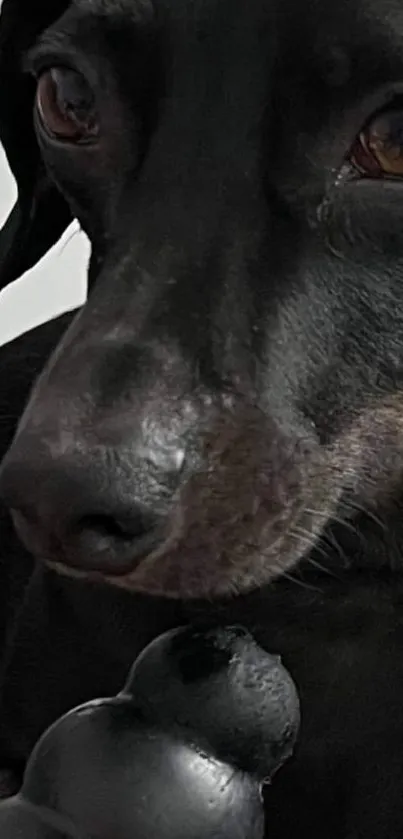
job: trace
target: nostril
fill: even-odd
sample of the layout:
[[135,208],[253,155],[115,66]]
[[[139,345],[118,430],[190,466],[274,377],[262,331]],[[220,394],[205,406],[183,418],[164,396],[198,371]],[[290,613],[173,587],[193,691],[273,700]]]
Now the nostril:
[[121,518],[105,514],[86,514],[77,521],[72,529],[71,538],[70,564],[84,569],[101,571],[113,575],[123,574],[130,570],[163,539],[163,529],[161,519],[148,513],[136,512],[128,518]]
[[131,521],[130,526],[124,525],[112,516],[103,514],[90,514],[82,517],[79,522],[77,527],[80,532],[93,533],[96,538],[114,539],[126,541],[131,541],[144,535],[144,533],[150,530],[152,526],[151,522],[146,522],[145,517],[139,514],[135,519]]
[[[160,545],[166,541],[171,496],[156,493],[153,483],[153,494],[143,491],[139,499],[131,489],[127,492],[122,489],[109,490],[110,485],[115,486],[118,482],[105,477],[92,462],[84,469],[81,461],[52,462],[46,454],[40,463],[24,449],[17,457],[8,455],[8,461],[0,476],[0,488],[11,511],[16,531],[27,550],[39,558],[52,563],[90,573],[96,572],[109,576],[127,574]],[[109,489],[100,490],[105,484]]]

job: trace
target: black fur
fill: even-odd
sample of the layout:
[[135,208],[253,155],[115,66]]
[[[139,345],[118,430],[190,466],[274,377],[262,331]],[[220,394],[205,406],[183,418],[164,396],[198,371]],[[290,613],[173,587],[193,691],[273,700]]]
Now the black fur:
[[[361,128],[387,103],[399,114],[403,65],[403,22],[398,2],[285,0],[203,0],[92,2],[33,4],[5,0],[0,41],[0,130],[19,185],[19,204],[0,241],[0,282],[6,283],[39,258],[75,214],[92,240],[88,302],[78,314],[47,325],[1,350],[2,447],[5,453],[33,380],[41,370],[2,468],[1,489],[25,541],[41,561],[32,574],[32,560],[18,548],[5,512],[1,631],[5,650],[0,695],[0,752],[2,765],[19,773],[42,728],[74,703],[118,689],[136,652],[157,632],[184,621],[241,621],[273,652],[280,652],[302,691],[303,728],[296,758],[278,774],[268,799],[270,837],[398,838],[403,831],[401,738],[403,733],[403,668],[401,664],[403,371],[401,264],[403,259],[401,180],[360,177],[349,156]],[[49,139],[39,123],[34,136],[31,125],[35,86],[20,72],[22,54],[49,23],[41,61],[70,61],[90,80],[102,124],[96,146],[71,146]]]
[[39,154],[32,123],[32,106],[35,84],[30,77],[22,73],[24,56],[39,34],[61,11],[66,5],[58,0],[33,5],[26,0],[5,0],[2,5],[0,36],[0,138],[17,181],[19,192],[18,200],[2,232],[0,255],[0,288],[15,279],[35,264],[58,239],[71,220],[71,213],[64,199],[49,180]]

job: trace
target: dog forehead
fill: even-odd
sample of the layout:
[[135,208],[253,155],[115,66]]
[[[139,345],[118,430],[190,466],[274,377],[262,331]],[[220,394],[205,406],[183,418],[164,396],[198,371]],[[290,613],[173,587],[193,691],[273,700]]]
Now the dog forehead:
[[[392,51],[400,52],[403,38],[403,8],[401,0],[340,0],[337,4],[332,0],[252,0],[247,3],[242,0],[70,0],[70,10],[76,9],[79,13],[112,20],[124,19],[134,24],[153,19],[189,22],[189,28],[201,25],[207,31],[209,26],[218,21],[223,35],[225,25],[239,29],[245,25],[247,29],[267,25],[270,32],[269,42],[271,50],[275,39],[278,48],[297,43],[308,52],[313,44],[316,50],[326,54],[330,42],[332,46],[354,53],[354,48],[359,42],[379,44],[384,48],[389,45]],[[262,27],[262,41],[264,41],[264,31]]]
[[142,19],[156,18],[160,20],[187,21],[192,24],[207,23],[217,18],[221,21],[226,18],[228,22],[241,18],[248,18],[256,24],[259,20],[263,23],[275,11],[277,0],[249,0],[248,5],[242,0],[71,0],[71,6],[81,12],[104,18],[118,19],[123,17],[128,20],[141,22]]
[[129,14],[136,10],[146,9],[152,7],[152,0],[71,0],[72,6],[82,10],[104,15]]
[[123,16],[132,19],[137,19],[143,15],[149,15],[153,10],[153,4],[152,0],[71,0],[70,6],[80,11],[99,16],[115,18]]

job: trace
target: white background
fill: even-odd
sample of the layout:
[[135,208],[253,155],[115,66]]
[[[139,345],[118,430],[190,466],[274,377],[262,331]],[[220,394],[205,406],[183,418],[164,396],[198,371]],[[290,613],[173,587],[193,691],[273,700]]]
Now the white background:
[[[85,295],[85,271],[88,258],[89,248],[87,240],[75,224],[70,227],[63,238],[41,262],[31,271],[0,293],[0,344],[7,342],[20,333],[47,320],[56,315],[81,303]],[[7,165],[5,157],[0,145],[0,228],[3,223],[16,198],[16,187]]]

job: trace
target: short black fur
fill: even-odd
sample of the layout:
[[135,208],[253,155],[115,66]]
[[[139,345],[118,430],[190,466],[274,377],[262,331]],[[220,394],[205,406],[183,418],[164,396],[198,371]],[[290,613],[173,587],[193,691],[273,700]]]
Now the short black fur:
[[[120,689],[134,656],[160,631],[184,622],[245,624],[271,653],[281,653],[301,692],[303,723],[296,756],[275,778],[267,803],[272,838],[399,839],[403,831],[401,739],[403,735],[402,600],[403,331],[401,179],[362,177],[349,154],[361,130],[379,109],[399,106],[403,73],[403,21],[398,2],[285,0],[199,0],[36,2],[4,0],[0,31],[0,134],[19,187],[18,203],[0,238],[0,285],[20,275],[50,247],[75,215],[92,241],[88,300],[81,310],[35,330],[0,350],[0,485],[5,504],[1,514],[0,629],[3,657],[0,687],[0,766],[19,775],[36,738],[60,713],[81,701]],[[35,82],[22,71],[28,49],[35,72],[38,38],[42,61],[73,64],[94,91],[100,122],[100,141],[86,146],[60,143],[33,117]],[[37,564],[16,540],[5,505]]]

